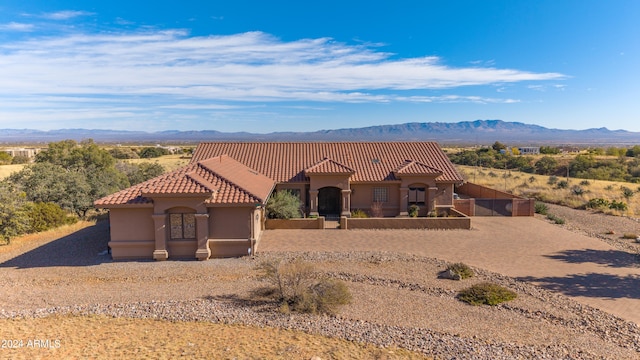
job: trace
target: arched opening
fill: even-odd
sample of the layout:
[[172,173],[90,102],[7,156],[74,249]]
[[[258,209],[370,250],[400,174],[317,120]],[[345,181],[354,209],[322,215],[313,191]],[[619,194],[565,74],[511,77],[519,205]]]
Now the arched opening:
[[322,216],[332,216],[339,217],[341,212],[341,189],[336,187],[324,187],[319,189],[318,194],[318,213]]

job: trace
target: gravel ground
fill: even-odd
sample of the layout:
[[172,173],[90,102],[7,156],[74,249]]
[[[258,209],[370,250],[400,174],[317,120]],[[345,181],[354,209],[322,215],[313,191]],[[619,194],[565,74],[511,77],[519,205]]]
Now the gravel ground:
[[[438,358],[459,359],[640,359],[640,328],[636,325],[544,289],[478,268],[474,278],[461,281],[439,279],[436,275],[448,265],[441,260],[408,255],[376,252],[308,253],[264,253],[254,258],[155,262],[148,261],[112,262],[107,255],[96,255],[107,245],[98,224],[97,229],[82,231],[80,238],[68,237],[35,247],[21,254],[9,253],[0,255],[0,318],[42,317],[54,314],[101,314],[117,317],[150,318],[191,321],[208,321],[290,329],[384,346],[395,345]],[[261,260],[300,257],[314,264],[319,273],[346,281],[353,295],[353,303],[342,308],[336,316],[287,315],[277,312],[277,304],[255,295],[252,291],[264,285],[255,267]],[[630,220],[597,214],[588,220],[584,214],[550,206],[550,212],[567,220],[567,229],[595,235],[624,249],[631,243],[620,239],[620,234],[608,240],[601,229],[615,229],[618,234],[639,229]],[[510,288],[519,294],[516,300],[495,307],[466,305],[454,298],[460,289],[482,281],[491,281]]]

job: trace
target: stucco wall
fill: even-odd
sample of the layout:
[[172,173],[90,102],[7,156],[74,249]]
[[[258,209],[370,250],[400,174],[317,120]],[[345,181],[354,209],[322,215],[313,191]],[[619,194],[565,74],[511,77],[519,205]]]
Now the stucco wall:
[[209,239],[249,239],[251,236],[251,221],[254,208],[250,207],[213,207],[209,209]]
[[343,218],[346,222],[346,229],[471,229],[471,219],[466,217],[453,217],[451,218]]
[[118,208],[114,208],[109,211],[110,230],[111,236],[111,241],[130,241],[143,240],[154,241],[154,225],[152,217],[153,212],[153,208],[138,208],[134,209]]
[[399,201],[400,194],[399,190],[400,186],[397,184],[382,183],[380,184],[352,184],[351,187],[352,191],[351,198],[351,210],[360,209],[370,214],[371,206],[373,202],[373,189],[379,187],[383,187],[387,188],[388,197],[388,201],[383,204],[383,210],[384,216],[394,216],[398,215],[400,210]]

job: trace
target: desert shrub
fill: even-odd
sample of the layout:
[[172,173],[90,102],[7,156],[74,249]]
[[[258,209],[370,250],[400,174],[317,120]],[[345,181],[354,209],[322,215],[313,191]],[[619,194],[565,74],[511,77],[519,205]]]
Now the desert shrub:
[[637,239],[638,237],[638,235],[634,233],[625,233],[624,235],[623,233],[623,238],[626,239]]
[[301,208],[301,202],[298,196],[292,192],[287,190],[282,190],[274,193],[268,200],[265,209],[269,218],[276,219],[284,219],[297,218],[301,217],[300,206]]
[[413,204],[409,207],[408,212],[409,216],[412,217],[417,217],[419,213],[420,208],[417,205]]
[[261,278],[270,284],[268,291],[262,291],[262,294],[274,296],[280,303],[280,312],[286,312],[293,311],[307,313],[320,313],[333,314],[339,306],[350,303],[352,298],[349,290],[343,281],[318,276],[312,264],[297,259],[292,261],[266,261],[259,264],[257,268],[261,273]]
[[560,181],[556,184],[556,188],[560,189],[564,189],[568,188],[569,184],[568,181],[564,180],[561,181]]
[[368,214],[364,211],[360,209],[356,209],[351,212],[351,217],[354,218],[367,218],[369,217]]
[[499,285],[487,282],[483,282],[472,286],[459,292],[458,299],[472,305],[482,305],[484,304],[494,306],[501,303],[515,299],[518,295],[516,293],[506,288]]
[[571,193],[574,195],[579,196],[584,194],[585,192],[585,190],[581,187],[577,185],[575,185],[571,187]]
[[370,211],[372,217],[377,217],[375,218],[384,217],[383,207],[383,203],[381,202],[375,202],[373,203],[372,203]]
[[455,263],[448,266],[447,269],[460,276],[460,279],[464,279],[469,278],[474,276],[474,273],[472,269],[467,265],[463,263]]
[[488,176],[496,178],[494,177],[498,177],[498,175],[492,171],[488,173]]
[[25,211],[29,221],[29,228],[28,232],[39,232],[58,227],[63,225],[75,223],[78,219],[68,215],[67,212],[54,203],[34,202],[36,203],[27,203],[25,206]]
[[590,182],[587,180],[582,180],[579,184],[582,186],[586,186],[590,185]]
[[532,183],[536,182],[536,178],[533,176],[532,176],[528,178],[528,182],[531,183]]
[[621,186],[620,190],[622,191],[622,195],[623,195],[625,199],[629,199],[630,198],[634,195],[634,191],[631,189],[625,186]]
[[565,223],[565,220],[555,215],[551,214],[547,214],[547,219],[548,219],[552,221],[556,224],[557,224],[561,225]]
[[613,190],[613,186],[611,185],[607,185],[604,189],[608,191],[609,191]]
[[558,179],[558,177],[556,176],[550,176],[548,179],[547,183],[550,185],[553,185],[557,183]]
[[545,203],[536,201],[534,206],[535,212],[543,215],[546,215],[548,211],[548,207]]
[[587,208],[596,209],[602,209],[607,208],[610,206],[610,202],[608,200],[600,198],[592,198],[594,199],[590,199],[586,205]]
[[28,157],[23,155],[17,155],[15,156],[14,156],[11,162],[11,164],[26,164],[30,162],[32,160]]
[[609,208],[614,210],[625,211],[627,210],[628,206],[627,204],[621,201],[615,201],[615,200],[610,203]]
[[138,154],[140,158],[154,158],[170,154],[170,151],[164,148],[158,147],[145,147],[141,149],[140,149],[138,153]]

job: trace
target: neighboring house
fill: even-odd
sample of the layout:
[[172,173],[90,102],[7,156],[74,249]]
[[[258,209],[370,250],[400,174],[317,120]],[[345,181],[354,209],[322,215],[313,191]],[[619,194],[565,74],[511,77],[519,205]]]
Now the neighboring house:
[[251,253],[263,229],[263,208],[272,191],[289,190],[300,197],[307,216],[348,217],[353,209],[369,210],[374,203],[381,204],[384,216],[407,216],[409,205],[418,204],[422,216],[438,207],[454,207],[454,187],[464,180],[437,144],[433,142],[322,142],[274,143],[220,142],[200,144],[196,149],[190,164],[183,168],[129,188],[96,201],[96,206],[110,209],[111,235],[110,245],[114,259],[147,257],[160,260],[170,257],[195,257],[202,260],[212,257],[236,256]]
[[521,156],[522,155],[536,155],[540,154],[540,147],[519,147],[518,150]]

